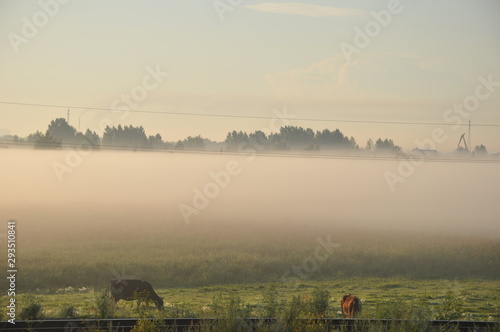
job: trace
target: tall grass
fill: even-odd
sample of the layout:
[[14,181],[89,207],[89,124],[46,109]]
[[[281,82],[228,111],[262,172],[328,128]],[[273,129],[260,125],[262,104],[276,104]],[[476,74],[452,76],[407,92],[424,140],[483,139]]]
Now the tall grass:
[[325,259],[317,264],[312,271],[301,272],[308,279],[339,277],[386,277],[401,276],[417,278],[473,278],[498,279],[500,275],[500,240],[482,238],[420,234],[392,233],[343,229],[325,224],[294,224],[278,223],[271,225],[238,223],[231,225],[214,223],[188,226],[184,225],[135,223],[108,224],[89,221],[86,225],[74,224],[69,221],[67,225],[59,224],[49,232],[44,232],[36,226],[25,227],[19,242],[19,263],[23,270],[18,279],[18,288],[26,291],[47,288],[52,291],[69,286],[75,287],[92,286],[99,288],[104,286],[110,278],[133,277],[150,281],[156,287],[164,288],[177,287],[191,287],[226,284],[281,281],[284,274],[288,273],[297,276],[292,267],[301,268],[306,260],[311,260],[319,244],[318,237],[341,245],[329,252],[323,252]]

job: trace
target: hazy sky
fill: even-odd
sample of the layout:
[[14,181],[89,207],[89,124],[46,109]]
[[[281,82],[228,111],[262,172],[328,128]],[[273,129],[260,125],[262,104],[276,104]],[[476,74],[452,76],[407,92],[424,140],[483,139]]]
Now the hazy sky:
[[[0,8],[0,101],[107,108],[116,107],[148,111],[261,116],[274,117],[273,109],[284,109],[294,117],[347,120],[452,123],[500,124],[500,2],[496,0],[337,1],[333,0],[270,2],[250,0],[183,1],[51,0],[29,1],[1,0]],[[71,125],[100,132],[100,122],[105,118],[111,125],[124,124],[143,125],[149,135],[159,132],[168,141],[200,134],[211,139],[223,140],[228,131],[234,129],[249,131],[270,127],[270,121],[228,118],[133,113],[129,114],[73,109],[71,113]],[[443,127],[447,138],[436,147],[441,150],[452,150],[466,128],[436,125],[421,126],[323,122],[291,121],[290,125],[298,125],[315,129],[338,128],[364,146],[368,138],[389,137],[408,150],[416,146],[413,140],[430,138],[433,130]],[[24,136],[39,129],[44,130],[52,119],[66,115],[66,109],[0,104],[0,134],[10,133]],[[473,127],[472,144],[485,144],[490,152],[500,152],[500,127]],[[465,102],[472,111],[454,112],[452,107]],[[127,105],[124,95],[132,96]],[[360,31],[368,31],[368,36],[361,36]]]

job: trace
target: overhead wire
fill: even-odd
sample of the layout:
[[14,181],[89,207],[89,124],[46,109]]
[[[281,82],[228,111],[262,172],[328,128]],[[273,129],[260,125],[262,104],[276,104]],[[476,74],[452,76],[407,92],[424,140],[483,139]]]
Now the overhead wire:
[[[4,101],[0,101],[0,104],[9,105],[40,107],[62,108],[69,109],[93,110],[100,111],[125,112],[135,113],[169,115],[208,117],[233,118],[250,119],[264,119],[269,120],[276,119],[276,116],[262,116],[246,115],[224,114],[204,113],[182,112],[160,111],[131,109],[127,110],[109,108],[93,107],[89,107],[73,105],[39,104],[41,103],[27,103]],[[346,123],[386,124],[395,125],[421,125],[444,126],[467,126],[466,122],[462,124],[442,122],[423,122],[401,121],[360,120],[335,119],[319,118],[287,117],[280,117],[280,119],[291,121],[329,122]],[[500,124],[475,123],[474,127],[500,127]]]
[[[302,152],[273,152],[251,148],[244,150],[221,150],[178,149],[174,147],[135,147],[123,145],[101,145],[93,146],[92,144],[60,143],[60,146],[66,149],[80,149],[88,151],[112,150],[136,152],[158,152],[184,154],[211,155],[228,155],[248,157],[264,157],[287,158],[310,159],[354,160],[396,161],[424,160],[428,162],[474,163],[493,164],[500,164],[500,159],[455,158],[429,157],[418,155],[407,154],[393,155],[381,153],[382,154],[356,153],[354,149],[351,154],[322,154]],[[34,142],[30,141],[20,141],[14,142],[11,140],[0,139],[0,148],[4,144],[5,147],[11,146],[34,147]],[[50,148],[48,147],[44,149],[55,150],[59,148]]]

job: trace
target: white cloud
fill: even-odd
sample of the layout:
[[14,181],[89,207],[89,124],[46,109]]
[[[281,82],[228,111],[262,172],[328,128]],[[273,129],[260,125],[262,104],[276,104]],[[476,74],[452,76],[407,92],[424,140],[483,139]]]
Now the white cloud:
[[244,7],[262,12],[275,13],[296,15],[314,17],[357,17],[367,15],[364,11],[348,8],[339,8],[299,3],[262,3],[264,4],[250,5]]
[[282,72],[266,75],[266,80],[274,95],[284,97],[298,97],[314,99],[343,100],[364,100],[383,99],[387,100],[402,99],[414,99],[426,101],[440,99],[451,99],[459,97],[464,88],[464,82],[455,74],[441,69],[439,60],[435,59],[413,56],[390,54],[374,54],[348,63],[340,56],[333,57],[321,60],[306,67],[292,69]]
[[[319,97],[332,96],[337,95],[340,90],[343,90],[345,97],[345,88],[349,83],[345,76],[347,68],[344,60],[340,56],[325,59],[315,63],[305,68],[296,68],[283,72],[270,74],[266,76],[266,80],[274,94],[281,96]],[[354,66],[354,62],[347,65]]]

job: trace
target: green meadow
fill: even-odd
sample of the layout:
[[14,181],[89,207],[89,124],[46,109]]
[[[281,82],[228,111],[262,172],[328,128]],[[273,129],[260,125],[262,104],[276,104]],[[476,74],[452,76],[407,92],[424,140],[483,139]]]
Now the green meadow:
[[[263,224],[249,223],[149,224],[125,221],[120,224],[91,222],[87,224],[48,222],[41,224],[19,225],[17,297],[18,313],[32,311],[38,317],[49,319],[68,317],[88,318],[99,317],[218,317],[224,312],[243,317],[265,317],[284,315],[291,310],[299,317],[341,317],[339,298],[346,293],[353,293],[363,300],[363,318],[405,318],[487,320],[498,320],[500,304],[500,243],[498,239],[485,237],[342,228],[324,223],[285,223]],[[134,278],[148,280],[165,300],[165,311],[159,314],[151,304],[136,310],[135,303],[120,301],[115,308],[108,303],[107,281],[116,278]],[[6,304],[7,296],[3,292],[2,305]]]
[[[110,317],[123,318],[131,318],[147,316],[156,317],[196,317],[203,318],[218,317],[218,311],[236,302],[242,316],[249,317],[268,317],[266,313],[273,312],[269,305],[274,305],[276,315],[296,298],[303,305],[302,318],[315,317],[317,313],[314,307],[314,300],[318,291],[329,293],[325,311],[320,313],[321,317],[341,318],[340,296],[351,291],[363,300],[362,318],[425,318],[430,319],[443,318],[469,320],[499,320],[500,296],[498,291],[499,281],[471,279],[462,280],[440,279],[384,278],[341,278],[339,279],[305,281],[299,284],[287,283],[262,283],[240,284],[185,288],[158,288],[157,293],[165,300],[165,310],[160,315],[152,303],[148,305],[142,304],[137,311],[136,302],[119,301],[116,307],[112,306]],[[100,317],[100,299],[105,291],[104,289],[87,289],[89,290],[54,293],[37,291],[22,294],[18,300],[26,306],[34,302],[41,306],[40,316],[46,319],[65,318],[68,313],[68,308],[73,307],[70,317],[85,318]]]

